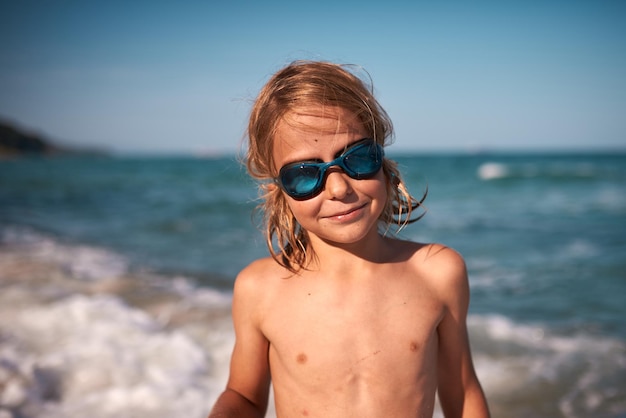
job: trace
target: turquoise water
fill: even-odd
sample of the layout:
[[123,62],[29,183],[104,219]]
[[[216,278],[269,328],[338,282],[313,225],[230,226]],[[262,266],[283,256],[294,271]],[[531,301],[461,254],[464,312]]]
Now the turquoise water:
[[[462,252],[468,264],[472,294],[469,323],[478,371],[496,412],[508,411],[504,416],[626,416],[626,197],[626,154],[539,154],[517,155],[479,154],[457,155],[398,156],[399,166],[411,190],[419,196],[428,185],[427,216],[400,234],[412,240],[442,242]],[[235,273],[251,261],[266,254],[264,240],[251,215],[256,203],[256,189],[235,158],[76,158],[0,160],[0,229],[2,248],[41,261],[42,254],[54,254],[54,261],[62,259],[69,276],[102,277],[116,274],[131,277],[153,274],[173,283],[184,276],[192,289],[216,292],[227,300]],[[225,366],[208,374],[222,383]],[[216,324],[207,323],[205,330],[209,334]],[[73,254],[82,254],[80,267]]]

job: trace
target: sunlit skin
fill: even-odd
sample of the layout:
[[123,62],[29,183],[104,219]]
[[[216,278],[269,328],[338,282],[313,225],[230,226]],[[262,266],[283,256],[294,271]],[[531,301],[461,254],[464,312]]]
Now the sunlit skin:
[[[384,237],[378,232],[378,220],[386,201],[386,181],[382,169],[373,179],[353,180],[339,169],[332,169],[320,194],[309,200],[297,201],[287,197],[289,206],[299,223],[308,233],[311,243],[307,268],[294,275],[270,258],[255,261],[239,274],[235,283],[233,310],[236,338],[228,384],[210,416],[262,417],[267,407],[270,377],[274,388],[276,413],[281,417],[432,417],[437,387],[446,416],[488,417],[485,400],[473,368],[465,323],[469,298],[465,264],[457,253],[441,245],[416,243]],[[305,160],[331,161],[347,147],[367,135],[354,116],[345,110],[328,108],[322,113],[304,109],[287,115],[280,124],[274,139],[275,170],[288,163]]]

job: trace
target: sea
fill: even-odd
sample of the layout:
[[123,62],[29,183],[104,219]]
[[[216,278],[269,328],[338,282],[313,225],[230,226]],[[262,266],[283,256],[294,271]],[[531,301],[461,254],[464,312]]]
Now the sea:
[[[234,277],[246,264],[268,254],[255,210],[258,203],[256,187],[236,156],[77,156],[29,157],[0,160],[0,418],[116,417],[205,418],[226,383],[234,338],[230,310]],[[468,323],[475,366],[494,417],[626,417],[626,152],[480,153],[414,154],[389,150],[388,155],[398,161],[403,176],[414,196],[428,190],[425,218],[398,233],[403,239],[443,243],[462,253],[468,266],[471,295]],[[271,405],[267,417],[276,416]]]

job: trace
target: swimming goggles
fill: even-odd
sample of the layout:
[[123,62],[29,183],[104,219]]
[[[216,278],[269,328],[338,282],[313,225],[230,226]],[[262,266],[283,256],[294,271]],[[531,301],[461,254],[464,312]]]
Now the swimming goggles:
[[314,161],[297,162],[288,164],[281,168],[278,176],[275,180],[284,191],[295,200],[305,200],[316,196],[323,190],[326,172],[330,167],[338,166],[350,177],[357,180],[370,178],[377,174],[382,165],[384,153],[383,147],[372,139],[366,138],[356,142],[335,159],[327,163]]

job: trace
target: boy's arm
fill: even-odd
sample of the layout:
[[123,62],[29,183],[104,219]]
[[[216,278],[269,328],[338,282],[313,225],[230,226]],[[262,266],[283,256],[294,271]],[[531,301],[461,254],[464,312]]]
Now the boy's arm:
[[438,271],[443,274],[438,276],[438,289],[446,307],[446,312],[438,328],[439,340],[438,365],[438,394],[445,417],[489,417],[487,402],[475,372],[471,355],[466,322],[469,303],[469,287],[465,263],[460,255],[451,249],[445,248],[438,255]]
[[260,330],[258,312],[254,309],[259,307],[258,297],[261,293],[257,287],[253,275],[242,272],[236,280],[234,290],[232,312],[236,341],[231,358],[229,378],[226,389],[217,400],[208,418],[245,417],[264,417],[267,408],[270,382],[270,375],[268,359],[269,343]]
[[264,417],[264,411],[259,407],[237,392],[228,388],[220,395],[218,399],[209,415],[209,418],[251,417]]

